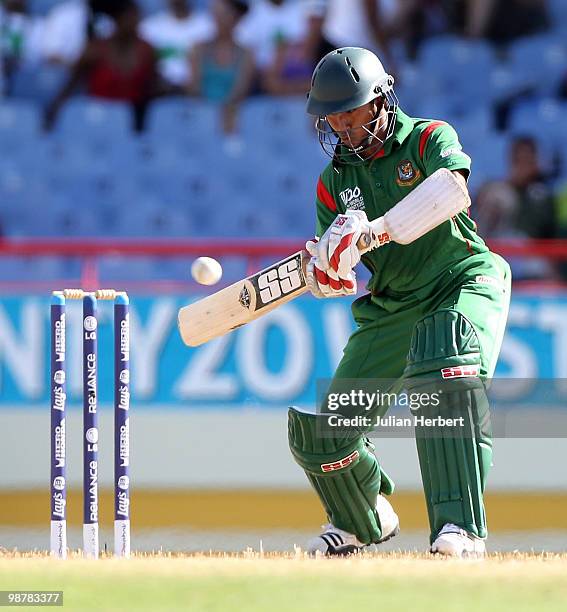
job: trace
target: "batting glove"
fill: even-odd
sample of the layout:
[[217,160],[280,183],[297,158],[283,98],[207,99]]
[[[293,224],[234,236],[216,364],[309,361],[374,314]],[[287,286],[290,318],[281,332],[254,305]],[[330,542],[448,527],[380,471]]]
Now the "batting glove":
[[[362,253],[382,245],[389,241],[388,234],[375,226],[371,226],[364,211],[357,210],[353,211],[348,210],[345,215],[338,215],[322,237],[317,243],[311,241],[306,244],[306,248],[311,255],[317,257],[320,268],[326,271],[332,270],[342,279],[346,279],[350,273],[359,262]],[[362,236],[364,245],[362,252],[358,244]]]
[[312,294],[318,298],[329,298],[338,297],[356,294],[357,289],[355,272],[352,270],[346,278],[339,278],[337,274],[332,270],[325,271],[320,268],[316,257],[312,257],[307,266],[307,285]]

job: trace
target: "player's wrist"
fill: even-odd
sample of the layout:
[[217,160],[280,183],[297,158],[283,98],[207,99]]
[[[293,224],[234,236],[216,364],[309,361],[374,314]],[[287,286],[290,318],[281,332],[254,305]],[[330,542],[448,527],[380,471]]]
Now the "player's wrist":
[[391,237],[386,224],[386,218],[383,216],[373,221],[368,223],[364,229],[358,242],[359,249],[362,254],[375,249],[384,245],[391,241]]

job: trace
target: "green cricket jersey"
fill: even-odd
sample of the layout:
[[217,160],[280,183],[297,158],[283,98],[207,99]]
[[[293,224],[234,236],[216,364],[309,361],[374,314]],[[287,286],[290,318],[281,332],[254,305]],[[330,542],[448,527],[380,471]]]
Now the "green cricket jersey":
[[[387,141],[383,149],[372,159],[360,165],[340,164],[333,160],[320,175],[317,187],[317,236],[321,236],[333,221],[335,217],[349,209],[364,210],[371,221],[383,215],[425,179],[440,168],[463,171],[468,177],[471,161],[463,151],[455,131],[449,124],[439,121],[411,118],[398,109],[394,134]],[[368,287],[377,302],[386,302],[425,292],[446,273],[457,276],[468,267],[467,261],[471,256],[488,253],[488,248],[476,232],[476,225],[465,210],[409,245],[389,243],[364,255],[362,261],[372,274]]]

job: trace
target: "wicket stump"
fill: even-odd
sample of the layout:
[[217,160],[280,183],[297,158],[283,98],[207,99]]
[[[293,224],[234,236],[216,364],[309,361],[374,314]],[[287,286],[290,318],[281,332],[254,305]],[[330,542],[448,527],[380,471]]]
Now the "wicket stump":
[[112,290],[100,290],[90,293],[77,288],[53,292],[51,302],[51,524],[50,551],[53,556],[64,559],[67,554],[66,506],[67,502],[66,463],[66,299],[82,300],[83,309],[82,324],[83,370],[83,550],[86,557],[99,558],[98,445],[99,444],[97,371],[98,359],[98,333],[97,300],[114,300],[114,552],[116,556],[128,557],[130,553],[129,449],[130,445],[129,428],[130,379],[129,364],[129,301],[126,293]]

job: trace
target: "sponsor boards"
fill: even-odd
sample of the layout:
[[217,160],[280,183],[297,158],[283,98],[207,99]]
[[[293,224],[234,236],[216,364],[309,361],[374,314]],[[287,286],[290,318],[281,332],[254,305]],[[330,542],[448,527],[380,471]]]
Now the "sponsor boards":
[[[154,409],[156,404],[177,406],[182,411],[228,404],[236,408],[280,409],[288,405],[313,406],[317,380],[330,377],[341,357],[344,346],[354,328],[349,299],[321,300],[303,296],[222,338],[190,350],[182,346],[177,327],[177,309],[188,302],[187,297],[153,297],[135,296],[131,308],[132,373],[124,369],[120,375],[121,386],[130,385],[129,394],[125,390],[119,401],[124,411],[131,395],[137,410]],[[4,298],[0,304],[0,409],[34,406],[43,411],[50,402],[50,393],[53,388],[55,409],[61,411],[66,399],[72,411],[82,400],[82,353],[81,334],[73,334],[73,329],[81,329],[82,317],[80,306],[70,303],[67,310],[68,337],[66,391],[50,376],[48,299],[43,302],[36,295]],[[512,295],[509,319],[496,375],[519,379],[546,378],[559,387],[567,378],[567,292],[550,295],[524,295],[516,290]],[[100,303],[97,334],[100,344],[98,399],[104,405],[112,405],[114,374],[112,352],[113,324],[112,310]],[[43,347],[36,356],[38,365],[22,367],[22,355],[36,354],[35,347]],[[476,280],[480,287],[493,284],[483,277]],[[36,320],[44,321],[44,328],[35,324]],[[22,350],[19,354],[14,351],[14,345]],[[96,395],[89,400],[96,404]]]

